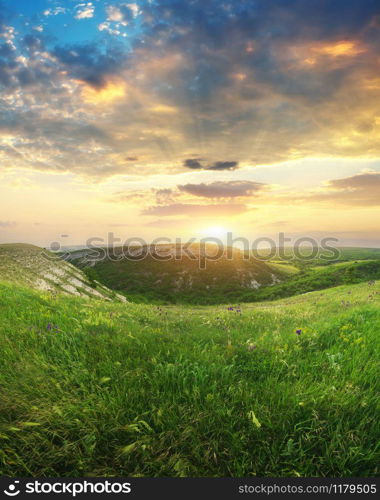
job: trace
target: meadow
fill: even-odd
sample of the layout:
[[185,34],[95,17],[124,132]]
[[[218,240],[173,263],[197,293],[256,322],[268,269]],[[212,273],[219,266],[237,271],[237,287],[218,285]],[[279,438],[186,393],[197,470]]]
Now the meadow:
[[341,476],[378,476],[379,450],[379,389],[378,364],[380,320],[380,283],[346,285],[272,302],[210,306],[125,304],[46,293],[4,281],[0,285],[0,346],[1,354],[0,383],[0,474],[14,476]]

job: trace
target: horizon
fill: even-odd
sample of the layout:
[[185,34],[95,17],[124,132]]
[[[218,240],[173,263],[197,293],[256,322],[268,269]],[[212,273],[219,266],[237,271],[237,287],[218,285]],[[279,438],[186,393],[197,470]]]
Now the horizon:
[[[175,241],[163,243],[156,243],[153,239],[151,242],[147,242],[139,245],[133,244],[106,245],[90,246],[84,244],[60,245],[58,250],[47,246],[42,246],[24,241],[6,242],[0,242],[0,246],[16,246],[18,245],[33,246],[54,252],[82,250],[87,249],[98,249],[125,248],[129,247],[133,248],[153,246],[155,247],[164,246],[186,246],[188,242],[179,243]],[[247,250],[245,250],[238,246],[225,244],[221,241],[223,247],[246,252],[246,251],[260,251],[274,249],[294,249],[296,245],[277,245],[273,247],[269,246],[251,247]],[[380,250],[380,246],[363,246],[341,245],[337,245],[331,248],[340,249],[357,249]],[[199,240],[190,243],[190,247],[193,245],[198,245],[202,244],[218,246],[218,243]],[[305,243],[299,245],[299,248],[321,248],[317,241],[317,244],[312,246]]]

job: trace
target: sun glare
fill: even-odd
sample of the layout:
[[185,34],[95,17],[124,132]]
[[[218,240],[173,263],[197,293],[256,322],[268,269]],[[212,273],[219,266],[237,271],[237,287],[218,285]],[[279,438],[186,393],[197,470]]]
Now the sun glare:
[[228,231],[229,230],[222,226],[209,226],[211,227],[204,228],[201,232],[203,236],[207,237],[222,238],[226,237]]

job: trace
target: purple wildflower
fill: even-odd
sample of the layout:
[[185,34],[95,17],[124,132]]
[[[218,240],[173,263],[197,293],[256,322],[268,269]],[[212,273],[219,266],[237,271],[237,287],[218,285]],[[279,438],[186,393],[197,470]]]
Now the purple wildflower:
[[301,335],[302,331],[302,329],[296,329],[295,333],[298,335]]
[[51,331],[53,329],[53,325],[49,322],[47,326],[47,330]]

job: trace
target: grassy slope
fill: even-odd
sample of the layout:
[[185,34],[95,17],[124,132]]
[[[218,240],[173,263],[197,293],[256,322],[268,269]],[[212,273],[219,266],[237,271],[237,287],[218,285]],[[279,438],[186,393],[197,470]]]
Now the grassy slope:
[[17,244],[0,244],[0,279],[9,281],[34,288],[44,290],[54,294],[58,292],[90,298],[95,296],[109,300],[118,300],[125,299],[113,291],[89,278],[80,270],[69,263],[59,259],[53,254],[46,251],[39,247],[32,245],[19,243]]
[[[380,308],[380,284],[345,286],[277,302],[244,306],[241,313],[222,307],[158,307],[134,304],[115,304],[64,296],[53,297],[31,290],[4,283],[0,287],[0,348],[2,352],[0,375],[1,400],[0,453],[0,473],[9,475],[68,476],[98,475],[191,476],[299,475],[306,476],[372,476],[377,474],[379,429],[376,420],[378,413],[378,369],[375,356],[379,352]],[[300,337],[295,334],[295,328],[304,329]],[[258,347],[249,351],[248,344],[254,344]],[[58,327],[48,330],[49,322]]]
[[248,302],[252,301],[271,300],[282,298],[338,286],[346,284],[354,284],[366,281],[371,281],[375,279],[380,279],[380,260],[362,260],[364,261],[345,262],[321,266],[309,267],[296,274],[294,274],[288,279],[282,282],[269,287],[265,287],[261,288],[255,292],[247,291],[240,295],[240,300]]

